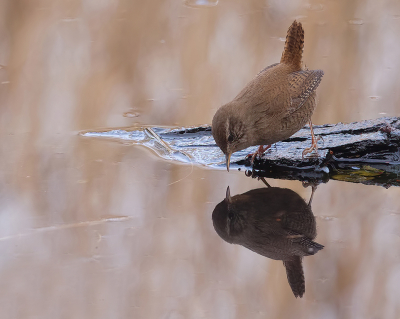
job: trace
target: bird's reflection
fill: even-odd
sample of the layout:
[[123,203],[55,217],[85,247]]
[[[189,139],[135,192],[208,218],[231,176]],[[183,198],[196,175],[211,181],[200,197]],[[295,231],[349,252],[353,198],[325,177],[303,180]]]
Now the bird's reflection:
[[273,187],[255,189],[242,194],[231,197],[228,185],[225,199],[216,206],[212,215],[214,228],[220,237],[231,244],[238,244],[266,257],[277,260],[282,260],[286,269],[288,281],[295,297],[302,297],[305,291],[305,283],[301,257],[313,255],[325,247],[313,241],[316,236],[316,223],[311,208],[311,203],[314,192],[314,188],[308,204],[296,193],[289,189]]

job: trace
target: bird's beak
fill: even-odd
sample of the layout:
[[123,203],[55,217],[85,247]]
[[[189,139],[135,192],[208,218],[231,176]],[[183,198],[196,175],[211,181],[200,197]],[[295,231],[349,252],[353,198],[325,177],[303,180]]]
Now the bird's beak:
[[232,153],[228,153],[227,155],[226,153],[226,162],[227,170],[229,173],[230,160]]
[[232,201],[230,193],[230,188],[228,185],[226,192],[226,196],[225,200],[228,204],[232,203]]

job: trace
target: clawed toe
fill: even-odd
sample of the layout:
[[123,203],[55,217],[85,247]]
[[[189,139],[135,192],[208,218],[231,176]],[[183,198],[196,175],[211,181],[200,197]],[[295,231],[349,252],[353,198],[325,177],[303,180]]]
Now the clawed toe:
[[316,142],[318,142],[319,140],[323,140],[322,141],[324,145],[324,140],[322,136],[320,136],[320,135],[316,137]]
[[251,164],[255,163],[254,162],[254,160],[257,156],[258,155],[261,159],[261,157],[264,153],[267,150],[272,146],[270,145],[266,145],[265,147],[262,145],[260,145],[258,149],[255,153],[251,154],[249,154],[245,157],[247,158],[251,157]]
[[[307,154],[312,153],[308,156],[309,158],[314,157],[318,157],[318,147],[317,142],[321,139],[324,141],[322,137],[323,136],[319,136],[315,137],[313,130],[312,123],[310,119],[309,125],[310,123],[310,128],[312,140],[312,144],[310,148],[307,148],[303,150],[302,155],[302,160]],[[314,151],[315,149],[315,153]]]
[[[306,148],[302,153],[302,159],[304,159],[307,154],[311,154],[306,157],[308,158],[315,158],[319,156],[317,152],[318,147],[309,147],[311,148]],[[313,154],[314,149],[315,151]]]
[[317,142],[319,139],[319,137],[315,139],[313,139],[312,144],[312,146],[303,150],[302,155],[302,160],[307,154],[311,154],[307,156],[309,157],[307,158],[314,158],[319,156],[318,153],[318,147]]

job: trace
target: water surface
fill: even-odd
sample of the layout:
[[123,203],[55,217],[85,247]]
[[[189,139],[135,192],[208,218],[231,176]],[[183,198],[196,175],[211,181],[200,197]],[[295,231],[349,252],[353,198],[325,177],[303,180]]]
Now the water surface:
[[[2,318],[354,318],[397,318],[400,314],[400,210],[399,189],[378,187],[334,181],[319,186],[312,203],[317,225],[317,241],[326,247],[317,254],[304,259],[306,293],[302,299],[294,299],[281,262],[267,259],[240,246],[230,245],[220,239],[212,227],[211,214],[216,204],[223,200],[228,184],[233,196],[263,186],[261,182],[244,176],[243,172],[230,172],[164,160],[146,148],[131,143],[79,136],[80,131],[139,125],[187,126],[210,123],[217,108],[232,99],[248,81],[266,66],[279,61],[288,27],[294,19],[302,21],[305,31],[304,63],[311,69],[322,69],[326,73],[318,90],[319,103],[312,120],[317,124],[357,121],[385,116],[399,116],[400,6],[399,1],[289,1],[211,2],[217,5],[202,7],[185,5],[185,1],[83,1],[64,2],[23,0],[0,3],[0,65],[1,124],[0,205],[0,261]],[[308,200],[311,190],[294,181],[268,180],[272,186],[290,188]]]

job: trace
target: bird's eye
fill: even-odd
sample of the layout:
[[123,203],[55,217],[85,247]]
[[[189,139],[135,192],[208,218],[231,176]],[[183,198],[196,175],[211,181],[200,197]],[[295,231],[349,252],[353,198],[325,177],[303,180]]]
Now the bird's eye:
[[234,139],[233,135],[231,134],[229,134],[228,138],[228,142],[232,142]]
[[234,215],[231,211],[229,214],[228,212],[228,219],[231,220],[233,219]]

